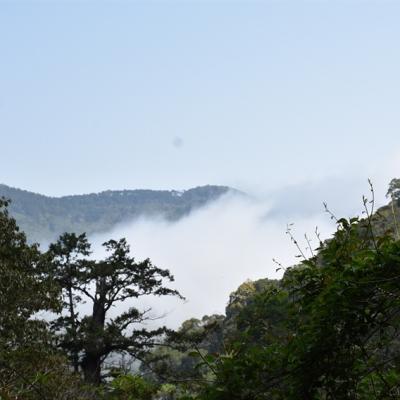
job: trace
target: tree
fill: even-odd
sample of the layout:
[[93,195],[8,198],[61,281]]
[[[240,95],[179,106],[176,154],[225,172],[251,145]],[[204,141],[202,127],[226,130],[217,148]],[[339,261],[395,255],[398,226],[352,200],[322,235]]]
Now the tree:
[[[362,220],[355,218],[337,220],[337,230],[333,238],[321,244],[316,255],[302,261],[300,265],[288,269],[279,285],[271,286],[244,309],[239,319],[239,326],[243,331],[241,335],[221,357],[217,357],[211,366],[215,376],[214,383],[206,388],[203,398],[209,400],[255,400],[268,399],[273,400],[308,399],[313,400],[358,399],[362,400],[379,399],[398,399],[400,391],[400,242],[388,231],[376,235],[375,223],[379,217],[366,207],[366,218]],[[365,199],[366,206],[370,203]]]
[[40,252],[38,245],[28,245],[24,233],[20,231],[15,221],[8,213],[9,202],[4,199],[0,198],[0,399],[13,399],[22,398],[28,400],[61,399],[66,400],[87,399],[91,398],[89,391],[81,387],[78,377],[70,373],[69,367],[63,355],[56,351],[54,344],[54,338],[49,331],[47,323],[37,313],[44,311],[50,311],[54,312],[60,310],[59,288],[50,272],[50,265],[48,257]]
[[70,358],[75,372],[79,371],[79,349],[77,333],[77,320],[79,315],[75,305],[83,300],[73,289],[79,284],[79,272],[83,261],[78,258],[90,255],[90,246],[84,234],[78,236],[73,233],[65,233],[57,242],[49,245],[49,252],[52,257],[55,266],[54,271],[54,276],[62,289],[62,305],[68,314],[60,316],[56,321],[53,321],[53,329],[57,330],[61,328],[65,329],[62,345],[64,351],[66,351]]
[[386,197],[390,197],[391,199],[398,200],[400,199],[400,179],[398,178],[394,178],[390,181],[388,190],[386,196]]
[[[54,273],[63,289],[64,305],[65,314],[53,322],[53,327],[60,336],[60,347],[68,350],[75,368],[79,365],[84,375],[86,382],[98,385],[101,381],[102,366],[107,357],[116,353],[127,353],[138,359],[142,358],[148,349],[155,344],[158,337],[168,330],[164,327],[152,330],[146,330],[140,325],[149,317],[148,310],[139,310],[135,305],[115,317],[110,318],[110,311],[114,306],[148,295],[162,296],[169,295],[181,297],[179,292],[164,286],[164,281],[173,281],[173,277],[168,270],[158,268],[148,259],[138,262],[131,256],[129,247],[125,239],[108,241],[103,244],[108,255],[104,260],[96,261],[87,259],[90,247],[85,235],[63,234],[55,244],[50,246],[49,253],[53,260]],[[76,307],[87,300],[93,307],[90,315],[81,316]]]
[[[224,315],[213,314],[204,316],[201,320],[194,318],[184,321],[178,330],[169,335],[161,347],[159,346],[146,355],[140,367],[141,372],[154,381],[160,383],[170,382],[168,383],[185,382],[185,389],[194,392],[198,389],[199,382],[206,381],[208,372],[208,368],[203,368],[199,365],[202,361],[200,356],[219,353],[223,350],[223,327]],[[196,357],[192,356],[196,353]]]
[[46,260],[41,254],[37,245],[28,245],[24,233],[20,232],[15,220],[9,216],[7,208],[10,202],[0,198],[0,326],[0,337],[3,343],[14,343],[24,339],[27,330],[36,325],[36,321],[30,318],[36,313],[42,310],[56,309],[59,305],[57,301],[57,287],[53,285],[52,280],[45,274],[47,266]]
[[138,375],[125,374],[121,374],[116,377],[110,384],[111,390],[109,396],[108,395],[109,400],[153,400],[156,389],[155,385],[148,382],[142,377]]

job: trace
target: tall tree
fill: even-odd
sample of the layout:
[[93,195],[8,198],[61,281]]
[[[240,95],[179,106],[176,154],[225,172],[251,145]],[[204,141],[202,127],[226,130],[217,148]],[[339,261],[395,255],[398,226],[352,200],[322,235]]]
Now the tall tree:
[[39,312],[60,310],[59,288],[51,275],[49,259],[40,251],[38,246],[27,244],[25,234],[19,230],[15,220],[8,213],[8,201],[0,197],[0,399],[48,400],[53,399],[90,399],[90,394],[81,388],[78,377],[70,373],[68,366],[64,357],[55,350],[53,338],[48,329],[47,323],[41,318]]
[[39,250],[37,245],[28,245],[24,233],[20,232],[15,220],[9,214],[7,209],[9,202],[0,197],[0,342],[2,346],[13,348],[18,343],[25,340],[28,331],[39,325],[39,321],[32,318],[34,314],[42,310],[56,309],[58,305],[57,298],[57,287],[53,285],[46,272],[46,262]]
[[61,327],[65,329],[63,344],[64,349],[68,354],[70,358],[75,372],[79,372],[79,350],[77,332],[77,324],[78,312],[76,308],[77,303],[81,301],[81,297],[74,292],[74,287],[78,286],[79,273],[80,265],[84,262],[81,257],[89,256],[90,252],[90,246],[84,234],[78,236],[73,233],[65,233],[57,242],[50,245],[49,252],[53,258],[53,262],[56,267],[54,270],[54,275],[59,284],[62,289],[63,307],[66,311],[66,315],[60,316],[57,320],[53,322],[53,328],[57,329]]
[[[84,235],[78,236],[63,234],[55,245],[50,246],[50,253],[54,261],[53,265],[64,292],[64,308],[66,315],[54,321],[53,327],[60,335],[60,344],[64,349],[68,349],[75,367],[79,364],[87,382],[97,384],[101,382],[102,366],[107,357],[114,353],[127,353],[137,358],[141,358],[148,348],[154,345],[158,337],[168,330],[164,327],[152,330],[145,330],[141,324],[148,318],[148,310],[140,310],[137,304],[122,312],[116,317],[110,318],[110,310],[118,304],[127,303],[146,295],[164,296],[169,295],[181,297],[177,291],[164,286],[164,281],[173,281],[173,277],[168,270],[158,268],[148,259],[138,262],[130,254],[130,249],[125,239],[108,241],[103,244],[108,255],[105,259],[98,261],[87,259],[90,246]],[[80,316],[75,307],[84,301],[88,301],[92,307],[90,315]]]

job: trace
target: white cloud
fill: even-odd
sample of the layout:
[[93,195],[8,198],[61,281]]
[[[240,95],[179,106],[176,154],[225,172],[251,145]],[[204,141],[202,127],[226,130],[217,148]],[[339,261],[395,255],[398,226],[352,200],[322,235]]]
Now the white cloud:
[[168,314],[162,322],[174,328],[186,319],[212,313],[223,313],[230,293],[247,279],[270,278],[279,278],[283,272],[276,272],[277,267],[271,259],[275,258],[287,267],[299,261],[295,256],[297,251],[286,234],[286,223],[295,221],[294,232],[305,246],[304,232],[312,236],[317,225],[325,238],[333,230],[332,223],[319,207],[314,215],[299,216],[293,221],[285,221],[268,214],[273,208],[271,204],[239,197],[226,196],[209,206],[196,211],[184,219],[171,223],[161,219],[141,219],[119,226],[105,235],[93,237],[95,257],[101,256],[100,243],[110,238],[126,237],[131,246],[132,253],[138,260],[149,257],[159,267],[170,269],[175,277],[174,286],[188,299],[185,303],[173,298],[144,299],[141,305],[145,307],[151,305],[156,315]]

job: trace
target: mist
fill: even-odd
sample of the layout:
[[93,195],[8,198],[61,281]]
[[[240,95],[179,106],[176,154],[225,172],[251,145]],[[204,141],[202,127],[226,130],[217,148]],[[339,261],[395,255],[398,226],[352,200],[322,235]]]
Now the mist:
[[[95,258],[105,256],[101,243],[111,238],[118,239],[124,236],[130,245],[132,254],[138,261],[148,257],[156,266],[169,269],[176,279],[170,286],[179,290],[187,300],[183,301],[175,298],[143,298],[130,304],[119,305],[118,312],[133,305],[143,308],[152,307],[152,317],[163,316],[156,324],[164,324],[175,329],[185,320],[192,317],[199,318],[206,314],[223,313],[229,299],[229,294],[245,281],[262,278],[279,279],[283,273],[272,259],[275,259],[286,268],[299,262],[299,252],[286,233],[287,225],[291,223],[291,231],[307,255],[311,255],[304,234],[311,238],[311,247],[317,248],[318,242],[314,232],[317,226],[323,240],[334,232],[334,223],[324,211],[322,202],[328,199],[337,200],[334,181],[321,184],[312,184],[282,189],[266,196],[244,196],[227,194],[210,205],[194,211],[186,217],[175,222],[169,222],[162,218],[142,218],[119,225],[111,231],[91,238]],[[346,199],[338,202],[339,212],[348,211],[348,217],[361,209],[361,194],[358,194],[359,187],[350,180],[342,192]],[[311,209],[309,201],[312,197],[315,208]],[[353,201],[347,201],[349,197],[354,197]],[[341,205],[347,204],[346,210]],[[338,209],[333,207],[334,213]]]

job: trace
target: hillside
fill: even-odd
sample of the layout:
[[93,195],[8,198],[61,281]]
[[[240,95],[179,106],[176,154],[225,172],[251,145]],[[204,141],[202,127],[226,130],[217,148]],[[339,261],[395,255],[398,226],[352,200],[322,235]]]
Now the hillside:
[[186,191],[136,190],[106,191],[99,193],[58,197],[50,197],[0,184],[0,196],[11,200],[10,212],[22,230],[26,232],[29,241],[49,241],[54,239],[63,232],[90,233],[104,232],[121,222],[144,216],[160,216],[172,221],[178,220],[192,211],[216,200],[221,196],[233,190],[224,186],[207,186],[197,187]]
[[[399,399],[400,387],[399,359],[400,355],[400,273],[400,200],[398,196],[395,200],[375,212],[371,202],[366,202],[366,211],[361,218],[338,219],[336,232],[328,240],[321,242],[312,257],[301,259],[297,265],[286,268],[283,277],[278,280],[262,279],[244,282],[230,296],[224,315],[206,315],[200,319],[192,318],[184,322],[165,348],[156,348],[141,365],[142,373],[147,374],[161,384],[166,380],[170,382],[191,382],[189,387],[176,383],[177,399],[216,400],[250,400],[345,399]],[[202,386],[197,383],[208,380],[213,383]],[[176,350],[180,345],[184,351]]]

